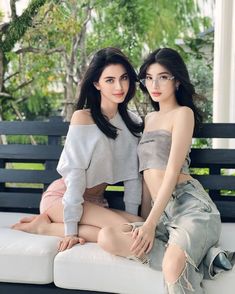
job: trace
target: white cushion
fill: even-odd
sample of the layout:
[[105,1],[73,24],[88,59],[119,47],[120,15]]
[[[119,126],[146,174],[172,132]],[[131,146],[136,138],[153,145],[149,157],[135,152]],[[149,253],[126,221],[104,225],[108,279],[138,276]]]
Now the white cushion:
[[27,283],[44,284],[53,282],[53,266],[54,258],[57,253],[57,247],[58,237],[53,237],[36,235],[10,229],[10,226],[15,223],[24,216],[28,216],[28,214],[14,213],[6,213],[0,212],[0,282]]
[[[145,293],[152,294],[163,294],[163,278],[161,272],[152,270],[141,264],[118,257],[112,255],[102,250],[97,244],[91,243],[87,243],[84,245],[76,245],[71,249],[57,254],[57,243],[59,238],[55,237],[43,236],[30,234],[10,229],[10,226],[15,223],[24,216],[28,216],[28,214],[12,213],[6,213],[0,212],[0,281],[5,282],[24,283],[45,284],[53,281],[53,266],[54,268],[54,281],[57,286],[63,288],[99,291],[126,294],[141,294]],[[212,281],[208,280],[204,280],[205,293],[210,294],[234,294],[235,282],[235,267],[233,270],[220,275],[217,279]],[[235,246],[235,223],[226,223],[222,224],[221,244],[225,249],[234,250]]]
[[126,259],[121,257],[114,256],[104,251],[95,243],[89,243],[82,245],[77,245],[71,249],[60,253],[55,257],[54,282],[59,287],[73,289],[92,290],[116,293],[122,293],[144,294],[142,293],[154,294],[162,292],[163,284],[162,273],[151,269],[141,264]]
[[[84,245],[78,245],[71,249],[58,254],[55,259],[54,283],[59,287],[72,289],[93,290],[116,293],[127,294],[141,294],[145,293],[152,294],[164,294],[162,273],[157,271],[152,270],[143,265],[125,259],[120,257],[116,257],[103,251],[97,244],[88,243]],[[219,294],[223,293],[230,294],[234,294],[235,284],[235,268],[232,271],[226,272],[213,281],[204,280],[205,293],[210,294]],[[235,223],[225,223],[222,225],[221,244],[225,249],[234,250],[235,236],[233,233],[235,229]]]

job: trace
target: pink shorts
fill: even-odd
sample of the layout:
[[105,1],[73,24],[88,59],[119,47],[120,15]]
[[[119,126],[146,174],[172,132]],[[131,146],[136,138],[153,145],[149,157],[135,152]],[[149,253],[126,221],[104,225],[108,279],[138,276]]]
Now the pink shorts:
[[[41,201],[40,204],[40,213],[42,213],[49,209],[51,206],[59,202],[62,202],[62,198],[66,190],[66,186],[63,177],[52,182],[47,189],[42,195]],[[108,208],[108,203],[106,199],[101,195],[93,197],[84,195],[84,200],[87,201],[91,202],[97,205]]]

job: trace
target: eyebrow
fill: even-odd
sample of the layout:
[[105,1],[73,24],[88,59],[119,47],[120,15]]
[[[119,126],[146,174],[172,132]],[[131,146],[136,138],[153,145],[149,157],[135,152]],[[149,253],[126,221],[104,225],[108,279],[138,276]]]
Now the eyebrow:
[[[111,76],[107,76],[103,78],[106,79],[110,79],[110,78],[114,79],[116,77]],[[121,78],[126,75],[127,75],[127,72],[125,73],[120,76]]]
[[[156,75],[169,74],[171,73],[168,72],[161,72]],[[152,76],[152,74],[146,72],[146,75],[148,75]]]

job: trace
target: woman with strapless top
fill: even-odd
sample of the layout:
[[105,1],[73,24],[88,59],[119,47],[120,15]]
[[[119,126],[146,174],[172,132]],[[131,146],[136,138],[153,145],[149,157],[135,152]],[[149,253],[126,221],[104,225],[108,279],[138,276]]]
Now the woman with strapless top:
[[139,261],[153,268],[163,271],[165,286],[165,293],[176,294],[194,293],[199,294],[204,293],[201,282],[204,277],[214,278],[218,272],[232,268],[231,262],[225,253],[217,244],[220,237],[221,224],[219,211],[199,182],[191,177],[189,171],[190,160],[189,156],[194,129],[198,127],[201,117],[192,100],[198,97],[190,80],[186,66],[182,58],[174,49],[164,48],[155,51],[148,56],[141,67],[139,72],[140,88],[146,95],[150,96],[154,111],[146,115],[144,132],[138,146],[139,170],[144,176],[144,196],[142,204],[142,209],[145,222],[131,223],[115,228],[103,228],[99,234],[99,242],[103,248],[112,253]]

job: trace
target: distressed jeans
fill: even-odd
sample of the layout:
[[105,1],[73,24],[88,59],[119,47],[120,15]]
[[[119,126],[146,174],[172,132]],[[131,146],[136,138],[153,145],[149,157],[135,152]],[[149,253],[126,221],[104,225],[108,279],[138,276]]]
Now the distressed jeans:
[[[152,268],[157,270],[161,270],[162,262],[166,247],[170,244],[178,245],[184,252],[186,257],[186,264],[183,271],[175,283],[169,283],[165,282],[165,293],[172,294],[188,294],[192,293],[199,294],[204,293],[202,286],[202,281],[205,276],[209,278],[214,278],[223,269],[214,271],[213,261],[220,252],[224,252],[226,256],[235,257],[217,246],[218,241],[220,237],[221,227],[220,215],[215,205],[200,183],[195,178],[177,185],[167,206],[156,228],[156,232],[154,244],[150,253],[143,258],[141,262],[147,264]],[[143,225],[143,223],[129,223],[134,228]]]

